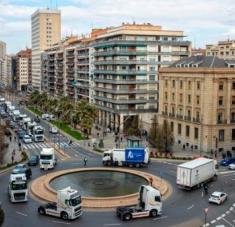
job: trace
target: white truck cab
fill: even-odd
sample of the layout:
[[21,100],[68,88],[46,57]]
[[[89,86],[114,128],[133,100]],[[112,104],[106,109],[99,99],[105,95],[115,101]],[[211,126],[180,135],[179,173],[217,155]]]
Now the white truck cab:
[[34,125],[32,131],[33,136],[33,140],[36,142],[44,142],[44,130],[42,126],[38,125]]
[[26,175],[21,173],[22,174],[12,174],[10,175],[10,179],[8,187],[8,192],[10,201],[14,203],[17,202],[26,202],[27,200],[28,193],[27,184],[27,180]]
[[139,195],[138,204],[134,206],[120,207],[118,207],[116,212],[118,217],[125,221],[128,221],[135,218],[150,217],[155,217],[162,214],[162,204],[160,191],[153,187],[148,185],[142,185],[139,191]]
[[42,151],[40,153],[40,169],[45,169],[43,170],[52,169],[54,168],[56,164],[56,160],[54,148],[42,148]]
[[78,192],[78,191],[71,188],[72,187],[67,187],[67,188],[59,190],[57,193],[57,203],[49,203],[39,207],[38,212],[43,215],[49,215],[59,217],[65,220],[72,220],[77,218],[81,216],[82,215],[81,202],[81,197]]

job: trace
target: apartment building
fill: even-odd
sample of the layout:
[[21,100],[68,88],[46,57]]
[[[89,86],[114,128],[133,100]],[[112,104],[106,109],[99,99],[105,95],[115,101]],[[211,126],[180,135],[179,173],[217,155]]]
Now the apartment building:
[[41,9],[33,13],[31,17],[31,25],[32,57],[32,85],[34,89],[41,90],[41,79],[42,75],[41,68],[41,55],[44,50],[53,46],[54,43],[58,43],[61,39],[61,13],[59,10],[53,9]]
[[228,60],[235,60],[235,40],[229,40],[225,41],[221,41],[216,45],[206,45],[206,56],[216,56],[223,59]]
[[0,82],[1,86],[10,87],[12,87],[12,56],[7,55],[6,52],[6,43],[2,41],[0,41]]
[[191,50],[191,56],[206,56],[206,49],[200,48],[195,48]]
[[175,139],[175,145],[174,149],[184,149],[190,151],[195,150],[205,152],[224,152],[228,150],[235,150],[235,61],[220,59],[214,56],[194,56],[177,62],[167,68],[160,69],[159,78],[160,89],[159,104],[159,121],[160,125],[166,119],[171,126]]
[[82,99],[86,99],[90,101],[90,75],[90,62],[89,49],[90,51],[89,43],[89,39],[84,37],[79,39],[75,36],[67,38],[53,47],[46,50],[43,55],[43,90],[52,95],[61,96],[67,96],[71,99],[75,101]]
[[158,74],[159,68],[168,66],[174,62],[186,57],[190,55],[191,43],[183,40],[184,35],[182,31],[177,31],[163,30],[161,26],[156,26],[149,24],[137,24],[122,24],[121,26],[108,29],[105,33],[97,36],[93,45],[94,49],[94,84],[95,82],[94,90],[95,92],[94,101],[99,111],[99,121],[102,125],[109,126],[118,131],[123,131],[130,123],[134,116],[138,116],[143,128],[149,129],[151,125],[151,119],[154,114],[158,112]]
[[32,56],[31,49],[27,49],[29,48],[26,49],[21,51],[17,53],[16,58],[16,71],[17,89],[19,91],[27,91],[29,85],[30,87],[32,83],[32,74],[31,70],[32,70],[31,62]]

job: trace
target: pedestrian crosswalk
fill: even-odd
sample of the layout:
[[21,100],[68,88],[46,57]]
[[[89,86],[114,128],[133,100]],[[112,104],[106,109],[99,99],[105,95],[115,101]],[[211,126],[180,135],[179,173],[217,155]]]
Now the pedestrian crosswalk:
[[38,149],[50,147],[47,143],[32,143],[28,144],[24,144],[23,147],[24,149],[29,150],[37,149],[38,151]]

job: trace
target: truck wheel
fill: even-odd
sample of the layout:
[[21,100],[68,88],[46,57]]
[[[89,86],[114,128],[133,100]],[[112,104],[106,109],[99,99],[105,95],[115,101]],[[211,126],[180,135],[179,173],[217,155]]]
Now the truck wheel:
[[158,213],[157,210],[151,210],[150,213],[151,218],[152,217],[156,217]]
[[68,218],[68,214],[66,212],[62,212],[61,214],[61,218],[64,220],[67,220]]
[[126,221],[130,221],[132,218],[131,214],[126,214],[123,216],[123,220]]
[[40,215],[45,215],[45,209],[41,207],[39,208],[38,209],[38,213],[42,214]]
[[140,168],[141,166],[138,162],[136,165],[136,168]]

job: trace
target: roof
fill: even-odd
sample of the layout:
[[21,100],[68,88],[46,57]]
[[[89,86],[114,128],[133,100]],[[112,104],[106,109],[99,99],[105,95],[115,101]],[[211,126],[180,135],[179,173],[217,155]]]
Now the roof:
[[191,161],[178,165],[179,166],[185,168],[192,169],[199,166],[199,165],[203,165],[208,163],[214,160],[210,159],[204,158],[198,158],[196,159]]
[[224,192],[220,192],[216,191],[211,194],[214,196],[219,196]]
[[169,68],[176,68],[174,67],[181,68],[227,68],[231,66],[231,65],[235,65],[235,60],[227,60],[221,59],[215,56],[190,56],[192,57],[185,58],[178,61],[172,64]]

